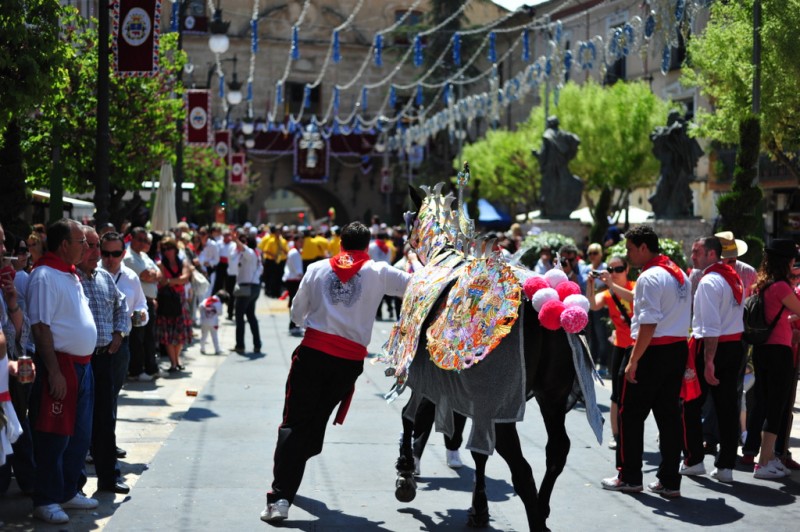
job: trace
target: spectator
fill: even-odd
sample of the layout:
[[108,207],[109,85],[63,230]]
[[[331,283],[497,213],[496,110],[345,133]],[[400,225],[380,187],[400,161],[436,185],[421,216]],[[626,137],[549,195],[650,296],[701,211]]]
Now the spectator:
[[241,291],[238,295],[235,290],[236,345],[233,350],[238,353],[245,353],[245,337],[244,322],[246,316],[253,339],[253,351],[257,353],[262,349],[261,340],[255,308],[260,292],[261,263],[255,250],[256,246],[255,236],[249,236],[243,233],[239,233],[235,241],[236,247],[235,255],[238,266],[237,279],[237,286]]
[[220,348],[218,336],[219,318],[222,313],[222,305],[228,298],[228,294],[224,291],[220,291],[215,294],[201,301],[200,310],[201,335],[200,350],[201,354],[208,354],[206,350],[206,340],[210,334],[214,348],[213,354],[218,355],[224,354]]
[[548,271],[554,268],[555,265],[553,260],[552,249],[548,246],[543,246],[539,252],[539,258],[537,262],[534,267],[535,272],[542,275]]
[[[304,239],[302,234],[298,234],[295,238],[292,245],[289,250],[284,271],[283,280],[288,292],[288,305],[290,309],[298,289],[303,276],[302,250],[304,245]],[[289,331],[292,336],[303,336],[303,331],[299,324],[293,322],[290,315]]]
[[[609,311],[607,307],[601,306],[589,314],[588,338],[591,351],[598,365],[598,370],[601,377],[608,377],[610,346],[608,339],[609,333],[606,323],[609,318]],[[609,268],[603,260],[603,247],[597,243],[593,243],[588,246],[587,253],[589,261],[588,267],[590,276],[587,280],[587,293],[599,294],[607,287],[599,274]],[[590,292],[590,288],[594,288],[594,292]],[[593,298],[589,296],[590,302]]]
[[585,265],[581,263],[578,254],[578,249],[574,245],[568,244],[561,247],[559,251],[560,261],[563,270],[569,280],[578,284],[582,294],[586,294],[586,286],[588,273],[588,269]]
[[[180,354],[185,343],[191,342],[192,332],[192,322],[185,285],[190,282],[191,274],[191,266],[187,260],[182,260],[178,255],[178,249],[176,241],[170,237],[166,237],[161,240],[161,251],[162,259],[160,264],[161,276],[158,300],[158,305],[160,309],[157,319],[157,336],[159,343],[165,346],[170,362],[169,373],[185,370],[180,360]],[[174,303],[164,304],[171,301]]]
[[307,460],[321,452],[327,423],[336,405],[341,405],[335,423],[342,423],[353,393],[356,379],[361,374],[371,336],[375,311],[386,293],[399,296],[403,294],[410,275],[387,264],[372,261],[366,251],[370,240],[370,230],[359,222],[353,222],[342,229],[342,252],[331,259],[313,264],[303,278],[291,309],[291,317],[294,322],[306,326],[306,333],[299,347],[295,350],[286,386],[286,396],[274,459],[274,478],[261,519],[270,522],[285,520],[300,484]]
[[[373,261],[378,262],[392,263],[393,253],[388,243],[388,234],[384,232],[378,232],[375,238],[370,243],[368,249],[369,256]],[[392,303],[388,296],[385,296],[382,303],[377,310],[375,319],[379,321],[383,321],[382,308],[383,304],[387,305],[389,319],[392,320]]]
[[47,233],[47,253],[36,263],[30,278],[26,300],[36,345],[37,371],[31,396],[30,409],[36,467],[33,501],[34,517],[49,523],[62,524],[70,521],[65,509],[92,509],[98,507],[98,502],[81,494],[78,490],[92,431],[93,391],[94,380],[90,363],[97,339],[97,329],[86,297],[75,269],[88,247],[81,225],[72,220],[62,219],[49,226]]
[[44,253],[44,245],[43,240],[39,233],[33,231],[28,237],[26,241],[30,254],[30,260],[31,266],[37,262],[41,257]]
[[202,249],[198,251],[197,259],[201,270],[209,280],[210,284],[207,294],[198,294],[198,298],[204,298],[211,294],[211,290],[215,285],[217,267],[220,262],[220,258],[219,247],[216,241],[210,237],[210,232],[208,227],[205,226],[199,229],[199,234],[202,245]]
[[154,261],[148,255],[151,245],[151,237],[144,228],[138,227],[132,230],[130,247],[124,256],[124,265],[138,275],[143,293],[146,299],[148,320],[142,327],[133,327],[129,340],[131,355],[131,359],[128,370],[130,376],[144,382],[150,381],[160,375],[156,357],[156,324],[157,316],[156,303],[159,283],[162,277],[161,271]]
[[265,289],[265,296],[273,298],[278,298],[281,294],[281,280],[282,272],[280,265],[285,259],[288,252],[288,244],[285,238],[281,235],[279,230],[274,224],[269,227],[269,232],[261,241],[259,245],[262,254],[263,262]]

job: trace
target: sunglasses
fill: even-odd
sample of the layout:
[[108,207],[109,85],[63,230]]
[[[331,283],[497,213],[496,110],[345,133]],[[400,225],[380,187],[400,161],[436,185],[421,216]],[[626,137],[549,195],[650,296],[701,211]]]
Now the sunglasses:
[[609,267],[608,270],[609,272],[618,273],[624,273],[627,268],[627,266],[622,265],[624,266]]
[[117,258],[121,257],[124,252],[124,251],[120,250],[114,251],[101,250],[101,255],[104,257],[112,257]]
[[561,265],[563,266],[568,264],[572,264],[576,262],[577,260],[577,258],[563,258],[565,259],[561,259]]
[[592,251],[588,252],[589,253],[587,254],[591,256],[595,255],[599,255],[601,253],[597,251]]

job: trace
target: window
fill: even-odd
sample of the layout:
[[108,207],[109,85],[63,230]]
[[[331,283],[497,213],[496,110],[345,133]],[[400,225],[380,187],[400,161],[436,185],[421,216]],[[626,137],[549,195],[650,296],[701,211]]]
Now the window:
[[303,111],[303,116],[309,118],[313,115],[320,116],[320,111],[321,107],[320,103],[320,92],[321,84],[311,90],[309,99],[310,103],[309,108],[303,109],[305,93],[305,83],[291,82],[287,81],[285,85],[284,100],[284,111],[285,115],[291,114],[295,115],[299,114],[302,109]]

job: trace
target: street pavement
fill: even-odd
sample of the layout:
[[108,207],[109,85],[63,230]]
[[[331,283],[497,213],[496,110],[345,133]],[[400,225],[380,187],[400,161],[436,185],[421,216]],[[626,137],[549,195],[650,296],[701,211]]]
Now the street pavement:
[[[30,519],[31,505],[14,484],[0,503],[1,530],[214,531],[255,531],[275,528],[309,531],[391,531],[464,529],[471,500],[472,458],[462,450],[465,467],[455,471],[447,467],[442,436],[432,435],[423,458],[416,500],[402,504],[394,498],[395,463],[405,395],[389,405],[381,398],[391,385],[382,365],[367,362],[346,420],[343,426],[329,426],[322,454],[310,460],[297,498],[286,521],[277,527],[258,520],[271,480],[272,460],[291,355],[301,339],[289,336],[286,302],[261,298],[257,307],[264,352],[204,357],[196,343],[185,351],[187,374],[150,383],[128,382],[119,400],[118,444],[129,452],[121,467],[131,490],[130,495],[96,494],[102,505],[95,511],[69,511],[69,525],[45,525]],[[755,480],[744,468],[734,472],[734,485],[721,484],[707,476],[682,479],[682,498],[669,501],[651,493],[628,495],[601,490],[600,479],[614,474],[614,453],[605,446],[611,433],[607,426],[602,446],[596,442],[580,407],[566,417],[572,444],[567,466],[555,486],[549,525],[553,530],[686,530],[715,527],[731,530],[796,530],[800,515],[800,472],[782,481]],[[488,462],[487,492],[491,516],[489,531],[528,530],[523,504],[513,491],[507,466],[497,455]],[[530,402],[525,421],[518,426],[521,442],[538,482],[542,480],[546,434],[535,402]],[[651,416],[645,429],[644,483],[654,480],[658,462],[657,431]],[[390,321],[375,322],[369,353],[378,354],[392,327]],[[220,329],[222,347],[233,347],[233,323],[225,321]],[[610,391],[608,386],[597,386],[598,401],[606,413]],[[800,449],[800,416],[795,415],[791,447]],[[93,496],[96,482],[91,476],[85,492]],[[706,456],[706,470],[713,469],[713,458]]]

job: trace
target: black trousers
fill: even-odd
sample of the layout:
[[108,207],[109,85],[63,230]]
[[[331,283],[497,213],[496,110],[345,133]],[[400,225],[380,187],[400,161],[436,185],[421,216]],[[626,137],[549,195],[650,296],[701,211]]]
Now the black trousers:
[[132,376],[137,376],[144,372],[151,375],[158,372],[155,341],[156,310],[153,299],[147,298],[147,304],[149,319],[146,325],[139,327],[132,327],[130,335],[130,359],[128,372]]
[[[228,263],[221,262],[213,269],[216,273],[214,284],[211,291],[211,295],[213,295],[224,288],[225,288],[226,282],[228,275]],[[198,294],[197,297],[203,297],[205,294]],[[209,271],[209,275],[212,273]]]
[[[432,430],[435,418],[435,404],[425,398],[417,410],[414,423],[413,442],[413,452],[414,456],[421,458]],[[463,439],[463,432],[466,422],[466,417],[456,412],[453,412],[454,431],[452,437],[444,436],[444,440],[446,449],[452,451],[460,449]]]
[[[288,305],[290,310],[294,298],[299,288],[301,280],[286,280],[285,283],[289,296],[288,299]],[[289,330],[297,328],[302,324],[296,324],[290,320],[289,326]]]
[[619,420],[620,440],[617,447],[618,461],[621,465],[620,480],[635,485],[642,485],[642,464],[644,429],[645,420],[652,410],[659,432],[660,449],[662,460],[656,476],[667,489],[679,489],[681,478],[679,470],[683,431],[681,425],[680,389],[688,355],[688,344],[684,341],[671,344],[648,347],[638,363],[636,375],[637,384],[624,380],[619,405]]
[[264,281],[265,295],[269,297],[276,298],[280,297],[282,271],[279,267],[278,262],[273,259],[264,259],[263,266],[264,264]]
[[116,478],[116,446],[114,408],[114,386],[112,356],[102,347],[92,355],[91,364],[95,382],[94,393],[94,403],[91,444],[92,454],[94,460],[98,483],[105,484],[113,483]]
[[363,372],[363,361],[356,361],[335,357],[301,345],[295,350],[286,384],[286,395],[283,412],[283,421],[279,427],[277,445],[275,449],[272,490],[266,495],[269,503],[285,498],[291,504],[299,488],[308,459],[321,453],[326,427],[335,407],[348,397],[358,377]]
[[685,463],[690,466],[703,462],[704,456],[704,436],[702,418],[702,410],[708,396],[712,397],[719,428],[719,439],[720,449],[715,461],[715,467],[722,469],[734,469],[736,460],[739,430],[739,383],[744,356],[744,349],[741,341],[719,342],[714,360],[715,376],[719,381],[718,385],[710,386],[705,379],[704,344],[700,339],[698,352],[695,359],[697,373],[701,388],[701,395],[694,400],[683,403],[684,444]]

